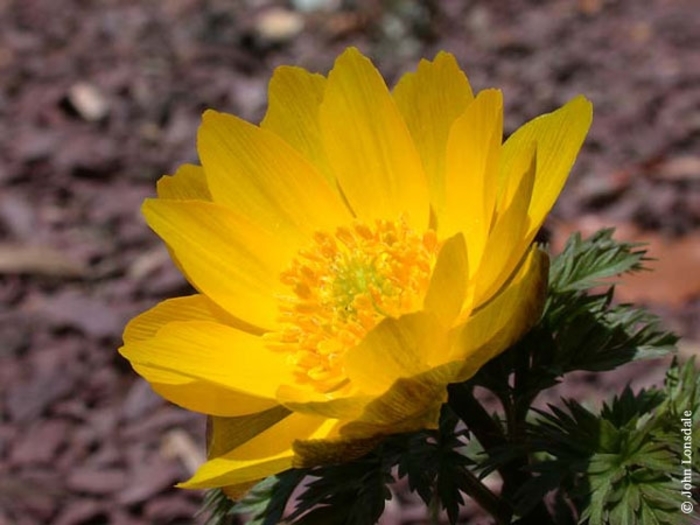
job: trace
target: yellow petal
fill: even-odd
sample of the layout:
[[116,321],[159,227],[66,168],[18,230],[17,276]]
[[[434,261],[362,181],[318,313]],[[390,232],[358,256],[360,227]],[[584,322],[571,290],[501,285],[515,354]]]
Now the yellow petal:
[[455,319],[459,314],[465,301],[469,271],[466,243],[462,234],[458,233],[444,242],[440,250],[432,275],[424,303],[424,309],[434,314],[444,327],[450,327]]
[[264,411],[238,417],[209,417],[207,424],[207,454],[210,459],[227,453],[247,442],[290,415],[291,411],[279,405]]
[[359,219],[368,220],[378,218],[395,220],[403,213],[407,213],[411,225],[418,229],[425,228],[429,219],[429,200],[427,184],[420,160],[409,132],[381,76],[368,59],[355,48],[349,48],[337,60],[328,78],[325,97],[320,109],[320,123],[327,155],[345,196]]
[[[412,384],[396,381],[421,375],[428,370],[426,362],[435,351],[444,355],[448,352],[447,331],[431,313],[419,312],[397,318],[386,318],[367,334],[361,343],[347,352],[345,360],[346,373],[350,381],[348,386],[337,391],[326,393],[321,393],[286,385],[278,390],[277,397],[282,404],[297,412],[350,421],[362,421],[367,424],[384,426],[388,420],[377,421],[375,417],[396,418],[402,419],[397,407],[406,405],[406,396],[411,397]],[[423,417],[426,408],[421,403],[420,408],[406,413],[406,421],[412,426],[416,424],[415,417]],[[382,402],[377,399],[383,396],[388,396]],[[380,433],[387,434],[386,428]],[[420,389],[426,385],[417,385]],[[390,419],[398,424],[398,420]],[[393,388],[393,393],[387,393]]]
[[[158,180],[157,185],[157,194],[160,199],[181,200],[195,200],[212,201],[211,194],[208,187],[205,173],[202,167],[189,164],[186,164],[179,167],[174,176],[165,175]],[[172,261],[181,273],[186,276],[186,273],[181,264],[171,250],[169,250]]]
[[199,166],[188,164],[181,165],[173,176],[167,175],[160,178],[157,184],[157,193],[159,198],[164,199],[187,200],[198,200],[211,201],[211,197],[203,168]]
[[499,154],[502,138],[503,103],[500,91],[494,90],[486,90],[479,93],[475,100],[455,122],[450,132],[447,148],[446,209],[443,217],[438,216],[438,229],[443,236],[450,236],[459,231],[463,232],[467,242],[470,265],[473,271],[477,268],[480,262],[491,225],[496,193],[496,182]]
[[427,358],[435,349],[445,345],[446,332],[435,317],[427,313],[421,312],[402,316],[398,319],[386,318],[367,334],[361,343],[347,352],[346,359],[346,372],[353,385],[365,394],[379,394],[385,392],[396,379],[415,376],[428,368],[426,364]]
[[537,161],[535,151],[531,149],[529,156],[522,156],[520,165],[513,168],[523,174],[517,177],[520,181],[509,208],[498,215],[493,229],[488,238],[484,252],[483,261],[474,278],[475,287],[474,302],[480,305],[492,297],[498,290],[522,260],[525,253],[532,240],[527,234],[529,227],[528,208],[530,204],[536,170]]
[[[146,379],[155,383],[163,383],[163,376],[154,373],[152,377],[148,375],[151,370],[161,370],[191,380],[209,383],[214,392],[218,389],[232,391],[253,402],[253,398],[258,398],[252,407],[233,407],[228,415],[251,413],[276,406],[275,395],[278,385],[293,382],[293,377],[283,354],[270,351],[262,337],[256,336],[222,324],[205,321],[171,322],[160,329],[156,337],[123,346],[119,352],[144,374]],[[221,407],[208,413],[221,414],[228,407]],[[213,402],[217,403],[216,396],[212,393]]]
[[524,148],[529,148],[531,143],[536,143],[537,151],[537,171],[529,213],[531,220],[529,231],[537,231],[562,189],[592,121],[592,104],[582,96],[577,96],[561,108],[551,113],[537,117],[520,128],[507,140],[503,147],[499,176],[502,196],[506,189],[513,164]]
[[158,330],[168,323],[176,321],[184,321],[199,320],[219,322],[259,335],[263,332],[246,325],[220,308],[206,296],[199,294],[181,297],[166,300],[134,318],[128,323],[124,331],[123,338],[125,343],[132,343],[152,338],[157,334]]
[[231,460],[224,457],[218,457],[210,460],[203,464],[189,480],[178,484],[177,488],[194,489],[206,489],[240,485],[259,480],[292,468],[292,462],[294,454],[292,449],[280,453],[255,459],[246,459],[242,456],[238,459]]
[[467,106],[474,98],[467,78],[460,69],[453,55],[445,52],[439,52],[433,61],[421,60],[415,73],[408,73],[402,76],[393,91],[393,97],[408,127],[422,161],[429,186],[432,203],[440,216],[444,207],[445,191],[445,161],[448,133],[455,119],[463,113]]
[[[398,379],[388,391],[367,405],[362,415],[358,418],[340,427],[340,436],[347,440],[362,439],[368,436],[377,436],[437,428],[442,406],[447,402],[447,386],[451,383],[464,381],[473,375],[486,361],[477,356],[445,363],[412,377]],[[477,362],[481,363],[478,368],[473,365]]]
[[318,396],[308,396],[307,400],[301,396],[291,403],[285,400],[287,406],[296,410],[338,418],[346,422],[341,427],[342,438],[361,439],[430,427],[436,424],[440,406],[446,398],[445,383],[436,383],[426,365],[426,360],[435,351],[445,356],[447,349],[447,333],[433,315],[421,312],[404,316],[398,319],[387,318],[371,331],[359,345],[349,351],[346,357],[346,371],[351,383],[358,393],[338,398],[326,394],[326,402]]
[[[167,400],[179,406],[192,411],[215,416],[231,417],[252,414],[268,409],[277,403],[271,400],[253,396],[237,391],[225,389],[211,382],[183,376],[179,373],[136,363],[132,363],[132,367],[138,374],[146,379],[154,391]],[[129,347],[123,347],[127,352]]]
[[308,160],[335,186],[336,182],[331,170],[324,150],[319,121],[319,107],[323,99],[327,79],[321,75],[308,72],[302,68],[287,66],[281,66],[275,70],[269,85],[268,94],[269,99],[267,112],[260,126],[275,133],[298,151]]
[[325,177],[299,153],[271,131],[262,129],[232,115],[223,114],[208,110],[203,117],[203,123],[198,132],[198,149],[214,201],[223,204],[276,235],[309,238],[316,230],[332,231],[339,225],[347,222],[351,217],[338,194],[330,185]]
[[295,442],[293,448],[295,453],[294,468],[312,468],[317,466],[347,463],[360,458],[373,450],[385,439],[378,435],[373,437],[354,439],[313,440],[299,441]]
[[279,236],[260,228],[232,211],[217,204],[193,201],[168,201],[148,199],[143,206],[143,212],[151,228],[168,244],[193,285],[232,315],[260,328],[269,329],[277,325],[278,305],[276,295],[286,291],[278,278],[299,248],[289,237]]
[[[178,373],[133,363],[134,370],[142,376],[148,378],[152,388],[163,397],[178,405],[197,412],[229,416],[264,409],[271,403],[265,399],[261,404],[260,399],[243,396],[238,393],[222,389],[210,383],[185,377]],[[123,338],[126,345],[137,343],[156,337],[159,330],[169,323],[180,321],[192,321],[196,320],[218,322],[259,334],[255,329],[229,315],[204,295],[193,295],[164,301],[130,321],[125,329]]]
[[339,429],[343,439],[361,439],[374,436],[416,431],[416,430],[437,428],[441,406],[447,401],[447,383],[435,381],[430,371],[413,377],[397,379],[385,393],[367,405],[361,417],[344,425]]
[[[280,406],[265,411],[247,416],[235,417],[208,417],[207,422],[207,455],[209,459],[220,456],[230,451],[253,438],[291,414],[290,411]],[[244,497],[260,479],[256,479],[242,483],[221,487],[223,491],[230,499],[238,500]]]
[[295,412],[335,419],[353,419],[359,416],[373,397],[359,392],[355,388],[352,393],[324,393],[314,390],[295,387],[291,385],[281,385],[277,392],[277,400],[286,407]]
[[[481,309],[475,312],[457,332],[457,336],[446,361],[465,360],[465,368],[460,380],[465,380],[487,362],[518,340],[539,320],[546,296],[548,263],[548,256],[534,245],[515,276],[495,298]],[[437,365],[441,363],[431,363]]]
[[293,466],[294,451],[292,447],[295,440],[316,439],[324,439],[331,433],[336,425],[335,421],[317,417],[297,414],[292,414],[231,451],[208,461],[186,482],[178,485],[183,488],[214,488],[240,484],[259,479],[287,470]]

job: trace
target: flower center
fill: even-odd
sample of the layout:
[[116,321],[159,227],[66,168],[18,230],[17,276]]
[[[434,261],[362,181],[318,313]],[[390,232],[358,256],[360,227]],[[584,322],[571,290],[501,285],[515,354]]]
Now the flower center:
[[288,269],[281,274],[281,281],[292,289],[293,295],[282,297],[280,303],[281,320],[285,328],[270,337],[281,344],[273,346],[289,353],[289,360],[300,382],[311,384],[320,390],[329,390],[344,380],[344,353],[360,342],[368,331],[374,327],[385,317],[397,317],[420,309],[427,290],[438,247],[435,230],[427,230],[423,235],[410,229],[403,219],[396,221],[377,221],[373,228],[359,222],[350,227],[341,227],[332,235],[325,232],[315,233],[313,243],[308,249],[301,250]]

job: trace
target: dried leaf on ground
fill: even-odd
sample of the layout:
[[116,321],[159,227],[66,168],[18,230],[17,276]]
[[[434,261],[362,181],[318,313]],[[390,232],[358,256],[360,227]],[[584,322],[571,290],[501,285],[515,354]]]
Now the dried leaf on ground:
[[64,253],[50,247],[26,245],[0,244],[0,274],[18,274],[43,275],[57,277],[74,278],[85,277],[88,272],[87,267]]

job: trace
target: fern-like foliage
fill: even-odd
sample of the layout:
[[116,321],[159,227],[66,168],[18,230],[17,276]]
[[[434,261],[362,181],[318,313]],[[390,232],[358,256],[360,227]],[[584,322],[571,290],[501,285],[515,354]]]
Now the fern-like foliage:
[[584,241],[579,233],[573,234],[568,240],[562,253],[552,261],[549,277],[551,291],[557,294],[562,294],[574,292],[584,292],[601,285],[610,284],[610,279],[618,277],[626,273],[645,269],[644,262],[649,260],[641,243],[629,243],[613,240],[614,228],[598,231]]
[[208,491],[205,497],[203,508],[203,512],[208,512],[210,516],[206,525],[233,525],[238,522],[238,518],[247,519],[248,525],[276,525],[282,521],[286,505],[293,492],[306,475],[306,469],[292,469],[262,480],[251,489],[242,500],[236,502],[229,498],[224,492],[219,489]]
[[459,420],[449,407],[445,406],[442,411],[439,431],[426,431],[404,436],[403,443],[397,443],[402,449],[398,457],[398,471],[399,477],[407,476],[410,489],[418,493],[427,506],[438,504],[444,509],[451,524],[456,523],[460,507],[464,502],[464,494],[469,493],[471,481],[468,468],[475,463],[464,454],[467,434],[466,430],[459,428]]
[[610,284],[610,280],[628,272],[644,270],[643,262],[649,260],[641,244],[617,242],[612,239],[613,229],[602,230],[583,241],[578,233],[570,238],[563,252],[554,259],[550,269],[548,298],[540,327],[540,336],[551,335],[551,345],[542,355],[549,360],[540,360],[537,367],[549,367],[556,376],[573,370],[606,371],[636,359],[660,357],[674,348],[677,337],[661,329],[657,318],[644,310],[627,304],[615,305],[612,301],[615,288],[611,285],[604,293],[591,293],[589,289]]
[[[695,370],[694,361],[680,367],[676,362],[671,366],[664,390],[643,390],[635,395],[628,387],[609,404],[605,404],[598,415],[572,400],[565,401],[566,410],[551,406],[549,412],[537,411],[540,417],[529,427],[531,451],[546,454],[546,459],[531,467],[535,475],[531,482],[523,486],[518,496],[520,510],[525,512],[532,499],[542,498],[548,490],[565,487],[580,513],[579,521],[590,525],[623,524],[635,525],[656,524],[679,525],[693,522],[690,516],[681,512],[681,505],[693,497],[682,493],[683,479],[690,471],[698,475],[698,459],[684,466],[684,445],[688,441],[698,443],[700,438],[700,418],[696,417],[700,408],[700,377]],[[682,414],[691,414],[688,419],[695,422],[686,434],[682,432]]]

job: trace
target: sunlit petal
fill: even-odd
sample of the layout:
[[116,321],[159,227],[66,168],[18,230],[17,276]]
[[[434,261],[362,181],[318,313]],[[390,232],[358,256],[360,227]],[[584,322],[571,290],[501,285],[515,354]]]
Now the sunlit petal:
[[294,458],[293,443],[298,440],[327,438],[336,425],[334,421],[318,417],[295,414],[291,414],[231,451],[211,459],[201,466],[192,478],[179,486],[185,488],[213,488],[240,484],[266,477],[292,467]]
[[462,233],[458,233],[446,241],[441,249],[434,268],[424,305],[424,309],[429,312],[434,313],[443,325],[449,327],[462,310],[466,298],[469,270],[466,244]]
[[477,304],[482,304],[489,300],[492,296],[511,275],[531,243],[533,239],[526,236],[530,228],[530,221],[528,215],[528,209],[532,193],[537,161],[535,151],[531,150],[529,156],[525,155],[521,159],[521,164],[515,167],[515,172],[519,174],[516,178],[520,181],[508,208],[499,213],[487,241],[484,252],[484,260],[490,264],[481,264],[475,278],[475,300]]
[[[210,383],[221,389],[226,389],[270,402],[262,403],[249,413],[276,405],[275,394],[280,383],[288,383],[293,381],[284,356],[269,350],[262,338],[219,323],[204,321],[170,322],[160,329],[156,337],[123,346],[119,351],[135,365],[141,367],[141,372],[147,374],[151,370],[162,370],[172,375],[178,375],[182,378]],[[164,383],[164,376],[155,374],[154,382]]]
[[211,201],[211,196],[203,168],[199,166],[189,164],[185,164],[178,168],[174,175],[165,175],[157,182],[157,189],[158,197],[162,199],[189,200],[198,200]]
[[473,314],[462,327],[458,328],[458,337],[452,346],[447,360],[466,360],[472,373],[493,357],[515,342],[538,321],[544,304],[548,269],[548,255],[533,245],[517,273],[500,294]]
[[523,148],[528,149],[535,142],[537,150],[537,170],[529,212],[531,220],[530,231],[537,231],[562,189],[591,124],[592,118],[592,104],[582,96],[578,96],[561,108],[551,113],[537,117],[520,128],[510,136],[504,145],[499,174],[501,185],[501,194],[513,194],[512,190],[508,192],[508,183],[514,164],[522,153]]
[[276,69],[270,82],[268,95],[269,99],[267,112],[261,123],[261,127],[272,131],[301,153],[308,160],[335,186],[336,182],[324,150],[319,120],[319,108],[325,94],[326,80],[322,75],[311,73],[299,67],[282,66]]
[[431,201],[439,216],[443,213],[445,205],[445,167],[447,138],[452,124],[464,111],[473,98],[472,91],[466,76],[460,69],[453,55],[445,52],[439,52],[433,61],[421,60],[415,73],[408,73],[402,76],[393,91],[393,97],[408,127],[422,161],[429,186]]
[[405,212],[414,226],[423,228],[429,220],[429,198],[426,180],[419,157],[407,127],[381,76],[371,63],[354,48],[350,48],[337,59],[335,66],[329,75],[324,99],[320,108],[320,123],[328,158],[343,192],[357,216],[363,220],[379,218],[394,220]]
[[252,333],[262,333],[253,327],[247,326],[239,320],[235,318],[219,307],[205,295],[195,293],[195,295],[180,297],[166,300],[134,318],[128,323],[124,331],[123,338],[125,343],[134,343],[154,337],[161,328],[170,322],[200,320],[224,323]]
[[293,239],[285,237],[281,238],[248,222],[242,217],[229,209],[217,204],[192,201],[147,200],[142,209],[149,224],[170,247],[195,287],[232,315],[258,327],[269,328],[277,324],[277,295],[284,291],[279,279],[279,275],[298,248]]
[[491,225],[496,193],[496,175],[502,138],[502,116],[503,106],[501,93],[496,90],[488,90],[480,93],[461,116],[456,120],[451,129],[447,145],[446,209],[443,216],[438,215],[438,228],[442,235],[450,236],[459,231],[463,232],[467,243],[469,259],[473,274],[479,266]]
[[234,116],[210,111],[205,112],[198,136],[198,147],[210,190],[214,201],[235,210],[271,233],[281,236],[298,236],[308,238],[319,229],[332,229],[347,222],[350,216],[338,194],[325,177],[299,153],[274,133],[248,123]]
[[367,335],[361,343],[347,354],[346,366],[348,377],[362,391],[368,393],[381,393],[387,390],[396,379],[414,376],[428,369],[427,360],[434,348],[445,344],[445,331],[434,316],[424,313],[408,314],[398,319],[387,318],[371,331]]

